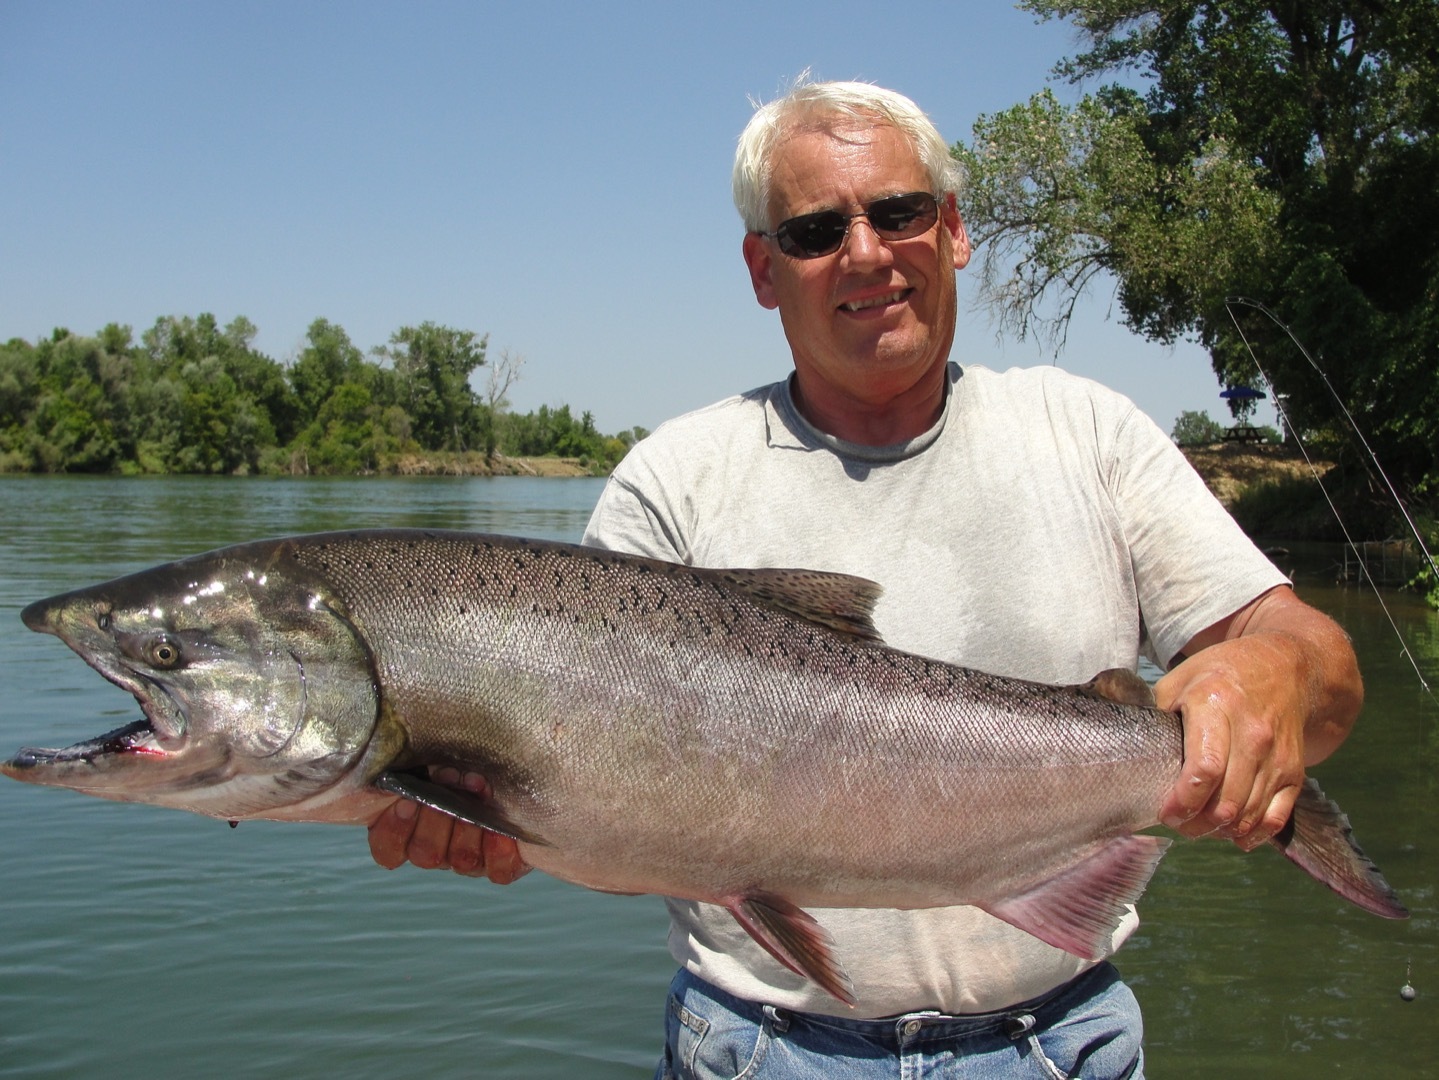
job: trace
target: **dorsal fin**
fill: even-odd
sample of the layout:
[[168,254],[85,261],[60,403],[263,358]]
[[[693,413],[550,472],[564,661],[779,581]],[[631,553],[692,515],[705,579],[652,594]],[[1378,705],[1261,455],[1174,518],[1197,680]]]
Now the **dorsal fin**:
[[1111,668],[1097,674],[1088,682],[1078,687],[1079,692],[1118,703],[1143,707],[1155,707],[1155,700],[1151,687],[1135,672],[1125,668]]
[[882,640],[872,621],[873,608],[882,591],[882,587],[870,580],[846,574],[798,569],[752,568],[715,571],[726,584],[764,602],[807,620],[856,637],[877,641]]

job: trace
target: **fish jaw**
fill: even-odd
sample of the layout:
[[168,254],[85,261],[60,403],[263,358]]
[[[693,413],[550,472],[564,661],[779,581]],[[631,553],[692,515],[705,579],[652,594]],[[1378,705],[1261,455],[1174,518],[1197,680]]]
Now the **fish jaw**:
[[66,788],[114,801],[165,802],[163,797],[191,787],[195,776],[214,771],[223,766],[223,755],[208,747],[168,746],[148,719],[134,722],[97,737],[58,749],[24,747],[8,760],[0,762],[0,773],[22,782]]
[[219,556],[201,556],[32,604],[20,614],[29,629],[58,636],[100,674],[135,697],[145,719],[63,749],[25,748],[0,765],[0,772],[22,782],[66,788],[115,801],[151,803],[232,820],[260,817],[328,820],[316,805],[347,796],[367,782],[376,741],[393,750],[394,738],[379,738],[380,702],[367,645],[345,615],[328,604],[320,582],[271,571],[276,545],[252,545]]

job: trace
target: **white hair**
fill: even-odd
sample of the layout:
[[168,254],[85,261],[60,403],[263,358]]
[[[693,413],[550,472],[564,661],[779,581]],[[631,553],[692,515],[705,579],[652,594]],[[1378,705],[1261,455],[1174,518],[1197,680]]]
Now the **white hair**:
[[775,148],[785,136],[804,130],[832,131],[841,127],[891,125],[912,142],[936,195],[958,192],[962,178],[958,165],[950,155],[949,148],[927,115],[906,96],[871,84],[859,82],[807,82],[805,74],[782,97],[758,107],[739,138],[732,177],[733,199],[748,231],[762,232],[771,229],[768,206]]

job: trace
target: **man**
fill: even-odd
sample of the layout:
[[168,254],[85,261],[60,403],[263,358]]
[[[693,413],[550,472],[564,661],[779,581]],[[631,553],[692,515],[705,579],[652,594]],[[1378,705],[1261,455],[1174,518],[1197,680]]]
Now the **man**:
[[[1170,670],[1155,688],[1159,703],[1185,717],[1184,771],[1159,813],[1185,836],[1220,835],[1250,850],[1284,825],[1307,766],[1329,755],[1348,733],[1363,697],[1354,657],[1342,630],[1299,600],[1217,504],[1166,437],[1124,398],[1051,368],[998,373],[950,362],[956,319],[955,274],[971,257],[946,144],[912,101],[875,87],[845,83],[805,85],[758,111],[739,141],[734,194],[747,228],[742,251],[759,304],[778,311],[795,365],[792,377],[663,425],[617,468],[588,525],[586,543],[705,566],[800,566],[859,574],[885,586],[874,620],[890,645],[995,673],[1072,684],[1108,667],[1134,667],[1142,649]],[[942,1076],[1141,1076],[1141,1023],[1133,997],[1109,964],[1083,962],[973,908],[817,911],[855,984],[858,1003],[851,1011],[779,966],[720,908],[671,900],[671,950],[684,967],[673,982],[661,1076],[898,1076],[900,1060]],[[525,869],[511,842],[400,803],[371,828],[372,853],[383,866],[409,861],[511,880]],[[1117,949],[1136,924],[1132,915],[1112,944]],[[446,776],[480,791],[481,778]]]

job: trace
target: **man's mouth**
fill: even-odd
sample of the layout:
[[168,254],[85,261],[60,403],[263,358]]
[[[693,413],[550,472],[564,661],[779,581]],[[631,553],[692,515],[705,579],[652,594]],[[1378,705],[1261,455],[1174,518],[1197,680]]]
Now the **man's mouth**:
[[866,310],[885,307],[901,302],[911,291],[906,288],[844,303],[840,305],[841,310],[852,313],[856,313]]

